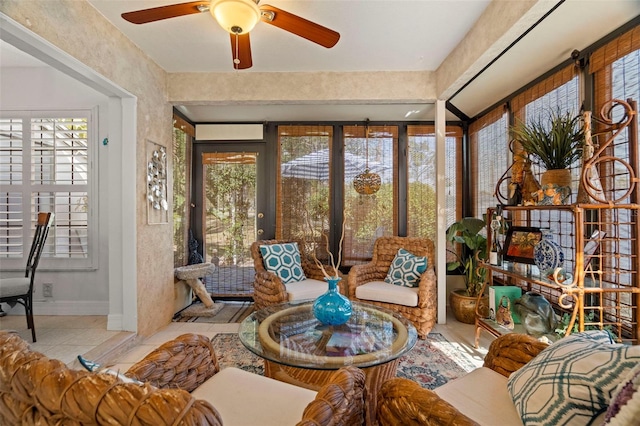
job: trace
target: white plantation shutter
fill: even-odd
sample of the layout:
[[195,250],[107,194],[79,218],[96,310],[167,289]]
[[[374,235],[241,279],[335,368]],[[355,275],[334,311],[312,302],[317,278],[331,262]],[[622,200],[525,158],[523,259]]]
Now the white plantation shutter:
[[22,156],[23,140],[23,119],[5,118],[0,118],[0,188],[0,245],[0,258],[21,258],[23,254],[23,223],[22,196],[23,160]]
[[92,213],[96,206],[92,203],[91,188],[95,183],[92,157],[96,139],[91,120],[92,111],[35,112],[20,113],[0,113],[0,183],[2,187],[0,193],[0,259],[5,258],[2,268],[23,268],[24,259],[28,253],[38,212],[49,211],[55,214],[54,222],[50,230],[41,261],[48,268],[59,269],[92,268],[95,255],[91,249],[92,236],[96,228]]

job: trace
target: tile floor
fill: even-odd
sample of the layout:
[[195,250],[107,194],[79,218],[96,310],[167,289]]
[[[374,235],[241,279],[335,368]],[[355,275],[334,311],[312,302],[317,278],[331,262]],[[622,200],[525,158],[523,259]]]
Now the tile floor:
[[[80,368],[75,358],[80,354],[92,359],[98,359],[104,353],[110,351],[110,346],[121,344],[122,339],[135,338],[132,333],[106,330],[106,316],[35,316],[34,320],[36,325],[37,341],[31,348],[50,357],[58,359],[75,368]],[[133,364],[166,341],[188,332],[200,333],[211,338],[218,333],[237,332],[238,323],[222,324],[192,323],[173,322],[145,340],[133,339],[128,349],[112,357],[108,365],[121,371],[125,371]],[[474,326],[460,323],[451,316],[445,324],[437,324],[432,331],[440,333],[450,341],[458,344],[461,351],[465,351],[473,359],[477,366],[481,366],[487,349],[493,338],[483,331],[481,335],[479,350],[473,347]],[[24,315],[8,315],[0,318],[0,330],[17,330],[22,338],[31,343],[31,335],[27,327]]]

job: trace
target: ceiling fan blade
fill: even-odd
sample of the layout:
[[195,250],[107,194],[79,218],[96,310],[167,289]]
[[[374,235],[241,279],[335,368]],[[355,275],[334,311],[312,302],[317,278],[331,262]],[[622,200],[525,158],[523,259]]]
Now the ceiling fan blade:
[[230,34],[231,45],[234,64],[234,69],[238,70],[241,69],[247,69],[252,67],[252,59],[249,33],[238,35]]
[[339,41],[340,34],[330,29],[275,7],[270,5],[263,5],[259,7],[262,12],[261,20],[265,22],[297,35],[327,48],[333,47]]
[[[210,2],[201,0],[186,3],[176,4],[158,7],[123,13],[121,17],[130,22],[136,24],[142,24],[161,20],[176,17],[203,12],[208,10]],[[198,6],[205,6],[207,9],[201,10]]]

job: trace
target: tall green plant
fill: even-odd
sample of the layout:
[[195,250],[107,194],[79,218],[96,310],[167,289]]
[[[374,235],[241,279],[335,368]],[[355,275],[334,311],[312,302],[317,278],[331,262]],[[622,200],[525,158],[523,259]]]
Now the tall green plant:
[[548,170],[557,169],[566,169],[581,158],[584,138],[584,134],[581,122],[581,116],[574,115],[570,112],[562,113],[558,111],[549,113],[546,117],[542,116],[525,123],[521,122],[511,128],[512,137],[520,143],[522,147],[530,156],[532,161],[543,166]]
[[447,270],[450,271],[460,270],[464,274],[467,293],[468,296],[475,297],[479,295],[484,284],[487,272],[485,268],[479,267],[482,260],[486,259],[487,255],[487,238],[480,233],[486,224],[482,219],[468,217],[454,223],[448,228],[446,238],[450,242],[461,246],[459,251],[449,251],[456,255],[457,260],[453,261],[447,263]]

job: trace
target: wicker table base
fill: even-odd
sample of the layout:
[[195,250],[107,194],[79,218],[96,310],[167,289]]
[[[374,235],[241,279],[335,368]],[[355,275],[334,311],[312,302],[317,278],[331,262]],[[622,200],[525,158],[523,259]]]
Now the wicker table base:
[[[287,366],[277,363],[265,359],[265,376],[301,387],[317,391],[326,383],[335,370],[324,370],[301,368]],[[366,376],[366,388],[365,415],[366,425],[376,425],[376,407],[377,395],[380,388],[385,381],[396,376],[398,364],[400,360],[397,358],[386,363],[368,367],[361,367]]]

